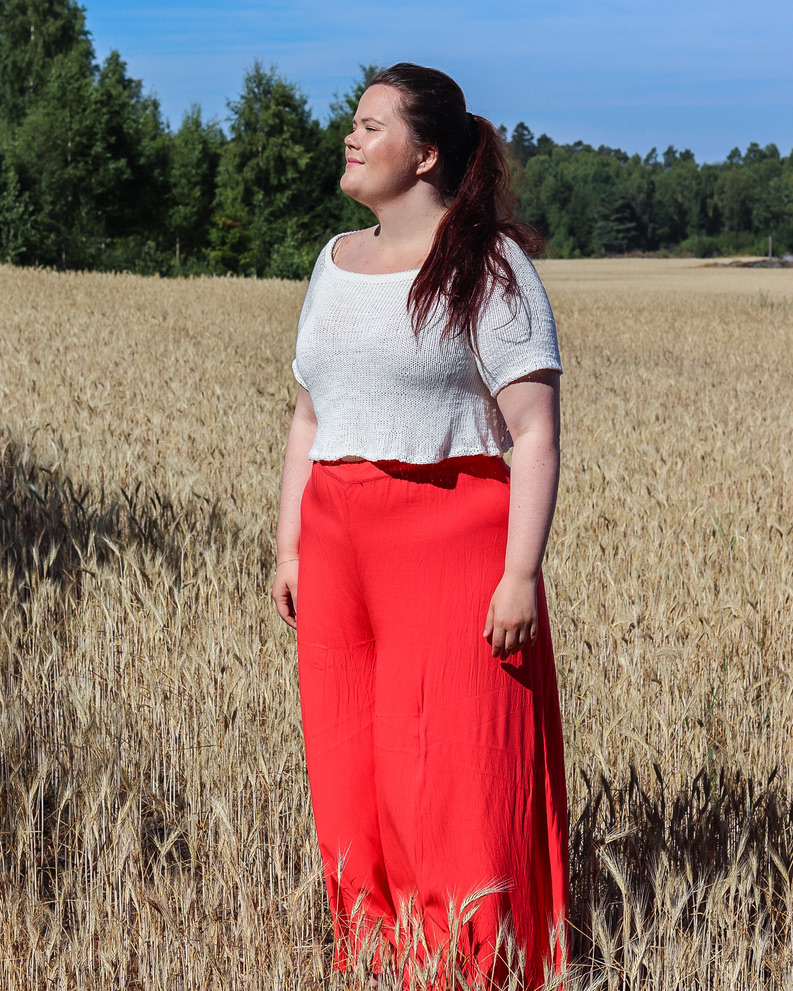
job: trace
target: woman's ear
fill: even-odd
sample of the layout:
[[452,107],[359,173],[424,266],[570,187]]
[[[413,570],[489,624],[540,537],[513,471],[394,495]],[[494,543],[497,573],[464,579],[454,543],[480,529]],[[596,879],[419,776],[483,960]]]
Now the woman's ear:
[[420,156],[417,166],[417,173],[421,175],[425,175],[433,169],[438,161],[438,152],[437,147],[430,145],[426,145],[419,148]]

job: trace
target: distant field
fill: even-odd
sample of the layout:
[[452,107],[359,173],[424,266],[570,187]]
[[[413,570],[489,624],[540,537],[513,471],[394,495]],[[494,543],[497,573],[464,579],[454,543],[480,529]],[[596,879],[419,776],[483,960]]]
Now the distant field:
[[748,296],[758,293],[768,294],[775,299],[791,301],[793,294],[793,269],[765,269],[734,266],[729,259],[704,260],[696,259],[625,259],[538,260],[537,266],[548,286],[584,290],[596,284],[603,289],[633,289],[637,290],[706,293],[725,297]]
[[[331,976],[329,934],[301,748],[294,642],[269,603],[280,466],[295,390],[289,367],[305,284],[218,279],[164,281],[128,276],[61,274],[0,267],[0,885],[0,986],[4,989],[336,989],[361,987],[360,975]],[[731,268],[692,260],[539,261],[557,315],[563,358],[563,473],[546,568],[565,728],[570,799],[575,986],[635,989],[791,989],[793,945],[793,271]]]

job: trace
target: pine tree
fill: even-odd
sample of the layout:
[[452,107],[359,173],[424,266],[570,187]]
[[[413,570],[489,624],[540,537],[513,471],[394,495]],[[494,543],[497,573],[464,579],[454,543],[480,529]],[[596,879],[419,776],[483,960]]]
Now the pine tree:
[[509,142],[509,146],[512,153],[519,163],[524,166],[531,156],[536,153],[537,147],[532,132],[522,120],[514,128]]
[[85,24],[84,10],[73,0],[0,0],[0,114],[12,124],[18,124],[40,96],[58,58],[69,55],[76,58],[83,73],[91,75],[94,53]]
[[174,271],[193,270],[202,267],[201,251],[207,243],[211,221],[217,171],[225,140],[219,125],[214,121],[202,123],[200,106],[194,105],[184,116],[180,127],[169,143],[168,187],[169,206],[167,222],[169,238],[174,250]]
[[305,239],[306,217],[312,212],[318,192],[312,181],[310,165],[321,136],[319,123],[311,117],[306,98],[297,87],[280,76],[273,67],[266,71],[257,61],[244,78],[241,96],[228,104],[232,115],[231,138],[224,150],[219,172],[215,220],[210,235],[212,260],[218,268],[245,274],[283,275],[290,269],[301,275],[310,265],[310,252]]
[[29,195],[21,190],[15,171],[6,163],[0,172],[0,263],[13,264],[23,259],[35,240],[35,227]]

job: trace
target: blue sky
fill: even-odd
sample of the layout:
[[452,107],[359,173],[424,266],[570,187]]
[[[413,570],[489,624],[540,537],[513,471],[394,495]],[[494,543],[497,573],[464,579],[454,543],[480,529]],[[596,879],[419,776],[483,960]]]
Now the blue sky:
[[509,127],[522,120],[538,135],[544,131],[560,144],[579,140],[645,154],[653,147],[691,148],[699,162],[722,161],[733,147],[775,142],[784,156],[793,151],[793,0],[664,0],[483,0],[372,0],[368,4],[354,0],[237,0],[152,3],[148,0],[83,0],[99,61],[115,47],[127,62],[129,72],[159,98],[164,115],[176,129],[190,103],[200,103],[205,117],[227,118],[226,100],[239,94],[244,72],[258,59],[301,87],[317,117],[323,119],[334,96],[351,88],[362,64],[413,61],[437,67],[451,74],[464,88],[471,110]]

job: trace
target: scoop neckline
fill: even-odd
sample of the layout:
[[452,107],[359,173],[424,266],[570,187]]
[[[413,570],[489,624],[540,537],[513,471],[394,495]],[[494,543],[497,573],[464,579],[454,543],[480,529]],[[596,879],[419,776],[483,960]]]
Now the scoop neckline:
[[326,247],[327,257],[326,261],[329,268],[343,278],[371,280],[385,280],[389,281],[403,279],[409,276],[414,278],[418,273],[421,267],[412,269],[386,273],[364,273],[351,271],[338,266],[333,258],[333,250],[336,243],[342,238],[359,231],[345,231],[334,236],[328,243]]

